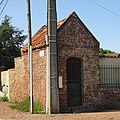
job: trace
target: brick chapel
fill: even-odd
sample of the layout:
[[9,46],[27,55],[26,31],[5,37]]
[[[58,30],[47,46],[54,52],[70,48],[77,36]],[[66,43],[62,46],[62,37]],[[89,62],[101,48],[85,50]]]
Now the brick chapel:
[[[99,59],[98,55],[99,47],[99,43],[93,35],[88,29],[75,12],[71,13],[68,18],[62,20],[57,23],[57,50],[58,72],[58,77],[61,81],[58,81],[59,96],[59,111],[62,112],[73,112],[76,110],[83,110],[90,107],[91,106],[97,104],[98,100],[99,88]],[[34,101],[37,101],[43,104],[44,110],[46,109],[46,70],[47,72],[46,63],[46,40],[47,28],[44,24],[33,37],[32,39],[33,63],[33,95]],[[28,48],[26,44],[21,50],[21,57],[15,58],[15,68],[9,70],[9,96],[10,100],[20,100],[24,98],[29,95],[29,91],[28,70]]]

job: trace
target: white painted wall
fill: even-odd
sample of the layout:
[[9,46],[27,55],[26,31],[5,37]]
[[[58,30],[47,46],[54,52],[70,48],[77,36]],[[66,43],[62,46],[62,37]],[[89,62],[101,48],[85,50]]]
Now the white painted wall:
[[100,64],[101,65],[120,65],[120,58],[100,58],[100,62],[99,60]]
[[2,91],[4,94],[5,95],[9,98],[9,71],[5,71],[1,72],[1,79]]

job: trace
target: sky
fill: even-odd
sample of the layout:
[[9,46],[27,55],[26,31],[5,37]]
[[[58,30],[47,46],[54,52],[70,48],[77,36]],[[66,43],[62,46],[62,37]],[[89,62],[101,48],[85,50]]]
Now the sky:
[[[57,19],[58,21],[68,17],[73,11],[75,11],[79,17],[86,26],[92,33],[100,43],[100,47],[104,49],[108,49],[113,51],[120,52],[120,0],[56,0],[57,4]],[[2,21],[5,15],[11,16],[12,17],[11,22],[12,20],[12,25],[24,30],[24,34],[28,35],[27,34],[27,24],[26,5],[26,0],[8,0],[8,5],[7,3],[6,7],[3,12],[0,16],[0,22]],[[42,26],[47,23],[47,0],[31,0],[31,10],[32,30],[32,35],[34,35],[40,28]],[[0,11],[2,10],[2,6],[0,6]]]

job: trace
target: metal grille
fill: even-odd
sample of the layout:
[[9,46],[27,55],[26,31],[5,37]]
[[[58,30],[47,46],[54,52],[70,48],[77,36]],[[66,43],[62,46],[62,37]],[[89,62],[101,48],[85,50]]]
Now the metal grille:
[[100,66],[100,86],[103,87],[108,87],[113,88],[120,87],[120,66],[112,65],[107,66],[109,65],[107,65],[103,65],[105,66]]
[[81,61],[79,59],[75,58],[71,58],[67,60],[67,79],[68,77],[67,84],[68,84],[67,91],[68,95],[67,93],[68,97],[67,95],[68,102],[68,106],[70,107],[75,106],[80,106],[82,103],[82,97],[81,82]]

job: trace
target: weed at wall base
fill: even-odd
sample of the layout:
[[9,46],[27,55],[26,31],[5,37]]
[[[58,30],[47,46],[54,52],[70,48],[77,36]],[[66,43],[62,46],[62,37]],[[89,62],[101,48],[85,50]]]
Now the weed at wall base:
[[[16,101],[12,102],[12,106],[9,106],[13,109],[16,109],[23,112],[29,112],[30,110],[30,102],[28,98],[24,99],[24,100],[20,102]],[[37,102],[34,102],[33,105],[33,109],[34,113],[39,114],[37,113],[42,113],[43,107],[43,105]]]
[[9,101],[8,97],[4,96],[5,97],[0,97],[0,101],[3,102]]

